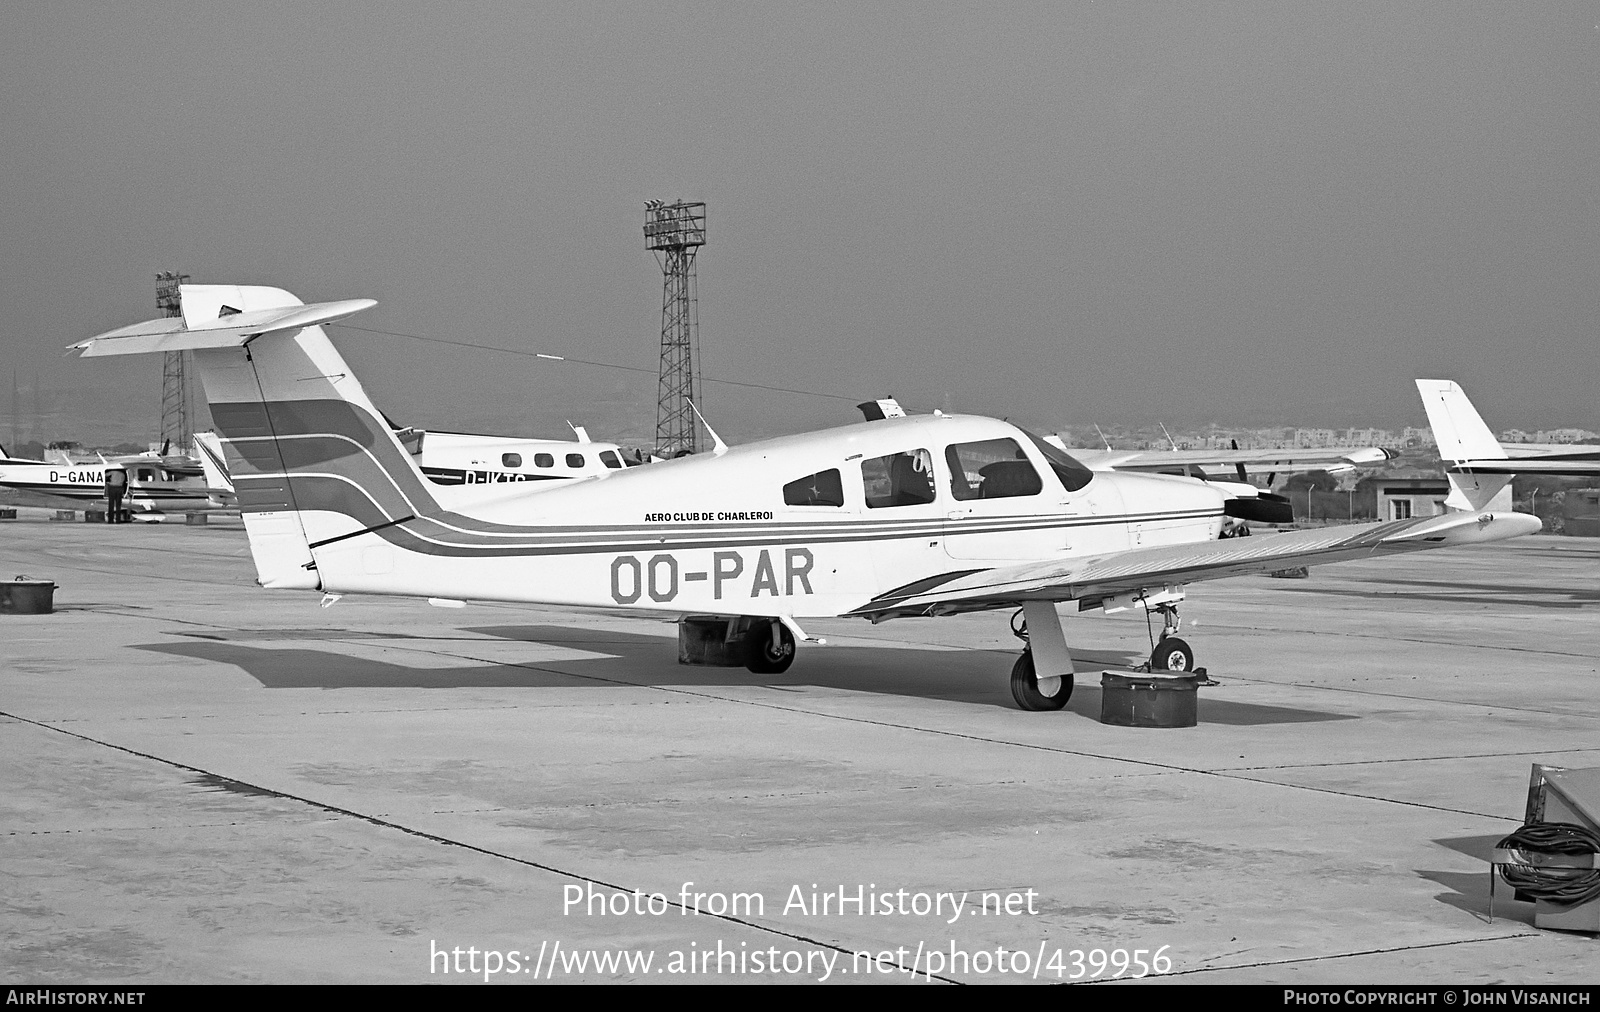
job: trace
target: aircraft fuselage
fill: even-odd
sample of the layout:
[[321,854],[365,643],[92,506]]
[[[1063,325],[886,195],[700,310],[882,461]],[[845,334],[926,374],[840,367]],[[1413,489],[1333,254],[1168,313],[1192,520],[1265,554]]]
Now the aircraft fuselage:
[[[1119,552],[1131,548],[1214,540],[1222,527],[1225,494],[1196,479],[1083,471],[1062,477],[1037,441],[1013,425],[989,418],[941,415],[889,419],[732,448],[721,456],[700,455],[615,473],[604,482],[568,486],[485,504],[466,500],[453,512],[449,488],[434,488],[442,513],[363,531],[347,512],[302,512],[315,569],[281,566],[263,585],[350,592],[727,614],[801,617],[843,614],[892,589],[953,573]],[[291,514],[244,511],[257,536],[292,521]]]

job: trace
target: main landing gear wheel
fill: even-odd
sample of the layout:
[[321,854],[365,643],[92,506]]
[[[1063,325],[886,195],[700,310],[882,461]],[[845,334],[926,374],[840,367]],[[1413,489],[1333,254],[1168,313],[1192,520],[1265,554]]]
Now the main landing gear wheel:
[[1031,650],[1025,650],[1017,659],[1011,673],[1011,690],[1014,698],[1020,708],[1027,711],[1051,711],[1063,708],[1071,696],[1074,685],[1072,673],[1054,678],[1039,679],[1036,674]]
[[781,621],[757,622],[747,634],[748,659],[746,667],[749,671],[759,674],[781,674],[789,668],[794,660],[796,648],[794,636]]
[[1185,641],[1176,637],[1165,637],[1158,642],[1151,656],[1150,667],[1152,671],[1190,672],[1194,670],[1194,653]]

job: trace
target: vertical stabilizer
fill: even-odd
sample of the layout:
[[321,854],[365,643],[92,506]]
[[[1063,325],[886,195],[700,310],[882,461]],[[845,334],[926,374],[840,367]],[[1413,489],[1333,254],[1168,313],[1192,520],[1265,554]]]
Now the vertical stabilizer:
[[1470,461],[1506,460],[1506,452],[1459,385],[1449,380],[1417,379],[1416,385],[1424,405],[1441,458],[1451,466],[1446,473],[1452,490],[1446,501],[1447,508],[1454,510],[1512,509],[1512,497],[1509,485],[1512,476],[1501,474],[1478,474],[1471,472]]

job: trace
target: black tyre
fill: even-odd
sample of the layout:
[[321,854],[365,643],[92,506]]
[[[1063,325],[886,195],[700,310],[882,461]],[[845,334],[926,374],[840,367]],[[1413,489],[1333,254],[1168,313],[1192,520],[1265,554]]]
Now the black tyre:
[[1025,650],[1017,659],[1011,673],[1011,692],[1020,709],[1028,711],[1050,711],[1062,709],[1070,698],[1074,687],[1073,676],[1068,673],[1055,679],[1057,686],[1053,694],[1047,696],[1041,689],[1036,674],[1031,650]]
[[1158,642],[1151,656],[1150,665],[1152,671],[1190,672],[1194,670],[1194,653],[1185,641],[1176,637],[1167,637]]
[[[782,674],[792,665],[795,656],[796,646],[793,634],[780,622],[773,621],[755,623],[747,634],[746,641],[748,656],[747,669],[757,674]],[[776,628],[779,642],[774,644],[773,632]]]

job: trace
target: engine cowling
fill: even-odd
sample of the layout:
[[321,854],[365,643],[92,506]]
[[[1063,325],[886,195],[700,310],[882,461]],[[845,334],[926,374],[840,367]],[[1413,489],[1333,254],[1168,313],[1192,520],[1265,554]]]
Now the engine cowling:
[[1260,492],[1256,496],[1245,498],[1230,498],[1224,504],[1224,515],[1247,522],[1285,524],[1294,522],[1292,503],[1287,497],[1268,492]]

